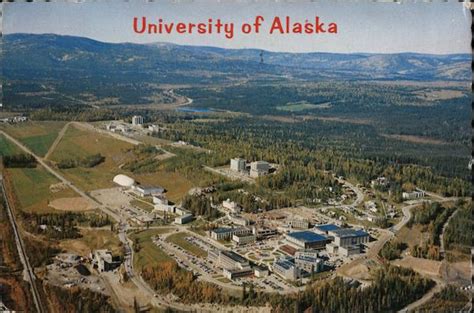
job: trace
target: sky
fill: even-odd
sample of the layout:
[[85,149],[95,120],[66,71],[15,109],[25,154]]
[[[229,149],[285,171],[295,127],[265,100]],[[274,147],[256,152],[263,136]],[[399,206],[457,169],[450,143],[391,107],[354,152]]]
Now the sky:
[[[462,53],[471,53],[470,43],[471,35],[471,15],[464,5],[456,1],[442,2],[403,1],[399,3],[361,1],[357,2],[323,0],[316,2],[294,0],[290,1],[244,0],[183,0],[179,2],[168,0],[149,2],[135,0],[125,1],[103,1],[90,2],[64,2],[4,3],[3,12],[3,33],[51,33],[86,37],[106,42],[133,42],[138,43],[167,42],[189,45],[214,46],[226,48],[254,48],[275,51],[295,52],[384,53],[414,52],[439,54]],[[256,15],[262,15],[265,19],[259,34],[246,35],[237,30],[232,41],[221,34],[204,35],[194,34],[190,35],[174,34],[159,35],[155,34],[138,34],[133,31],[133,18],[145,16],[149,22],[157,22],[160,17],[166,22],[206,22],[210,18],[215,20],[219,18],[224,22],[234,22],[238,29],[245,22],[253,23]],[[335,22],[338,26],[338,33],[334,35],[325,34],[297,35],[268,35],[270,23],[276,15],[280,17],[290,16],[291,20],[299,22],[314,21],[316,15],[325,23]]]

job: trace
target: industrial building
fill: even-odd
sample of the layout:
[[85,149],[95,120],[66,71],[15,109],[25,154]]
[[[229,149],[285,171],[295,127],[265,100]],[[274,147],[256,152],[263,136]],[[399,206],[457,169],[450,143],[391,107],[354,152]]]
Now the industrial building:
[[255,242],[256,240],[256,236],[252,234],[234,234],[232,237],[232,241],[239,245],[242,245]]
[[109,271],[113,270],[119,266],[120,266],[121,262],[120,261],[120,257],[113,257],[112,253],[108,250],[95,250],[91,255],[92,263],[94,267],[96,267],[99,272]]
[[238,235],[247,235],[252,233],[253,232],[249,229],[245,228],[217,228],[210,231],[210,235],[212,239],[217,240],[227,240],[231,239],[233,235],[237,234]]
[[241,158],[232,158],[230,162],[230,168],[232,171],[241,172],[245,172],[246,170],[246,160]]
[[290,259],[286,258],[282,258],[277,260],[273,263],[273,272],[278,275],[285,279],[290,281],[294,281],[298,279],[299,275],[298,270],[296,266]]
[[141,116],[136,115],[132,117],[132,125],[137,126],[143,125],[144,121],[143,117]]
[[129,188],[135,185],[135,180],[127,176],[122,174],[118,174],[113,178],[113,182],[122,187],[126,187]]
[[370,237],[368,233],[362,230],[356,229],[343,228],[343,229],[334,230],[328,232],[328,235],[334,237],[334,242],[337,246],[342,247],[348,247],[348,246],[364,244],[369,242]]
[[322,235],[315,233],[311,231],[301,231],[297,232],[293,232],[285,235],[287,242],[299,248],[306,249],[323,249],[328,241],[328,238]]
[[250,176],[254,178],[269,174],[270,167],[269,163],[265,161],[255,161],[257,162],[252,162],[250,165]]
[[136,193],[142,197],[144,197],[153,195],[157,195],[161,194],[165,191],[164,188],[163,188],[159,186],[144,186],[138,185],[137,187],[136,185],[134,189],[135,193]]
[[192,214],[185,214],[181,216],[175,218],[175,223],[178,224],[185,224],[191,222],[194,218]]

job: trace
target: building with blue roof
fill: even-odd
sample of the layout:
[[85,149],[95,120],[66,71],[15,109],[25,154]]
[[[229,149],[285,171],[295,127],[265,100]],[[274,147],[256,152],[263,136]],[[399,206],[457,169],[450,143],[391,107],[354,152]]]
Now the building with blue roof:
[[324,235],[328,235],[328,232],[340,229],[340,227],[334,224],[320,224],[322,225],[317,225],[314,227],[314,231],[319,234]]
[[308,249],[323,249],[328,241],[327,237],[320,234],[316,234],[315,232],[309,231],[300,231],[296,232],[293,232],[285,235],[287,242],[299,248]]

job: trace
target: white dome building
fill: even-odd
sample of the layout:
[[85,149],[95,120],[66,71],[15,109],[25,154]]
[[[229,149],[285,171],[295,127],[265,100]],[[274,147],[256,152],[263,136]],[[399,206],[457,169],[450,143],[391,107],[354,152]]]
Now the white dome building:
[[135,183],[134,179],[122,174],[118,174],[120,175],[116,175],[113,179],[113,182],[123,187],[132,187]]

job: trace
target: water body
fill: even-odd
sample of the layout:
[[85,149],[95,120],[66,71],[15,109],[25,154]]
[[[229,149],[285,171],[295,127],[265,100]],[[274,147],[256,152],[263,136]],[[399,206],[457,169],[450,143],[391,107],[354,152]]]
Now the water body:
[[175,111],[183,112],[196,113],[200,113],[213,112],[214,110],[210,108],[206,108],[190,107],[180,107],[175,109],[177,110]]

